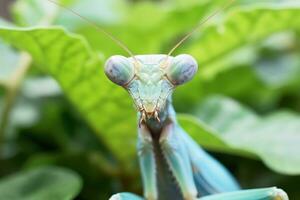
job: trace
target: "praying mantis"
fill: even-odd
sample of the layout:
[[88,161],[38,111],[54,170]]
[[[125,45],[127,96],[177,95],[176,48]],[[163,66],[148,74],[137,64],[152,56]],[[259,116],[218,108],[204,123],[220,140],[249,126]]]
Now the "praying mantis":
[[144,191],[143,198],[131,193],[119,193],[112,196],[109,200],[197,200],[288,200],[287,194],[282,190],[275,187],[258,189],[242,190],[235,179],[225,167],[200,147],[179,124],[176,119],[176,113],[172,104],[172,93],[177,87],[186,83],[191,80],[197,71],[198,65],[195,59],[191,56],[187,54],[172,56],[172,53],[200,27],[211,18],[230,5],[234,1],[229,1],[222,7],[211,15],[206,18],[194,29],[175,45],[168,54],[135,55],[120,41],[107,32],[74,11],[52,0],[47,0],[62,7],[78,16],[83,20],[90,24],[99,31],[105,34],[130,55],[127,57],[117,55],[113,56],[108,59],[104,67],[106,76],[114,83],[128,91],[138,111],[138,124],[137,128],[138,136],[138,141],[137,148],[141,172]]

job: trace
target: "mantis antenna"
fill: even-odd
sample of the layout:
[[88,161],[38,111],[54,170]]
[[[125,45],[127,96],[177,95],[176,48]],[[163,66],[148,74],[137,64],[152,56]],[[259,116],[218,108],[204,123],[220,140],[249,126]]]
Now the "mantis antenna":
[[194,33],[200,28],[207,22],[215,16],[219,14],[220,12],[224,10],[232,4],[235,0],[232,0],[228,1],[222,6],[210,15],[203,19],[192,31],[187,34],[172,48],[168,54],[167,58],[172,55],[173,52],[184,42]]
[[58,6],[63,8],[64,9],[77,16],[83,21],[89,24],[93,27],[99,32],[104,34],[108,37],[120,47],[124,50],[132,57],[133,57],[136,62],[137,62],[137,60],[134,55],[124,43],[119,40],[111,34],[100,27],[95,23],[89,20],[72,9],[71,9],[67,7],[62,4],[52,0],[46,0]]

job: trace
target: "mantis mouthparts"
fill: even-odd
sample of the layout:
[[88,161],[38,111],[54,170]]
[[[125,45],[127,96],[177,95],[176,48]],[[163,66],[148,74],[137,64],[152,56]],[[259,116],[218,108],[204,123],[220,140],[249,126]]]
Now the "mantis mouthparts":
[[141,112],[141,116],[139,122],[139,128],[143,122],[147,122],[145,121],[151,117],[154,117],[155,121],[156,119],[159,124],[161,121],[159,118],[159,116],[157,110],[155,110],[155,111],[151,113],[147,113],[146,115],[146,113],[143,109]]

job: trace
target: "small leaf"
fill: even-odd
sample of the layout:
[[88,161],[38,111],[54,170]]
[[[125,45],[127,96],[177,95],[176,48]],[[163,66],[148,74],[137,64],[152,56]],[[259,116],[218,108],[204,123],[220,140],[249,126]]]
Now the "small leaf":
[[80,177],[72,171],[66,169],[55,167],[46,167],[27,171],[23,171],[0,180],[0,200],[65,200],[70,200],[74,198],[79,193],[82,183]]
[[25,97],[32,98],[42,98],[58,96],[62,93],[61,92],[60,87],[57,82],[50,77],[41,77],[37,78],[31,78],[24,81],[22,88],[22,92]]
[[16,103],[12,110],[11,109],[11,114],[9,120],[9,124],[8,122],[9,127],[29,127],[37,123],[40,118],[40,112],[38,108],[34,103],[28,102],[25,100],[21,98],[19,98]]

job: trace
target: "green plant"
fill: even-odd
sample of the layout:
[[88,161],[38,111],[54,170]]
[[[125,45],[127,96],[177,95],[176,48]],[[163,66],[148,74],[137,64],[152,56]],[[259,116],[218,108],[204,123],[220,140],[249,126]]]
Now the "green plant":
[[[135,144],[136,138],[134,110],[126,92],[110,83],[103,74],[103,61],[111,55],[123,53],[103,35],[101,35],[75,17],[68,14],[46,1],[20,0],[14,5],[13,16],[14,22],[0,21],[1,52],[0,57],[0,97],[2,149],[8,152],[1,162],[1,174],[48,164],[60,165],[74,169],[89,183],[84,187],[81,197],[86,199],[107,198],[112,192],[114,183],[132,191],[140,191],[139,180],[136,176],[137,162],[126,162],[132,160],[136,161]],[[195,80],[179,89],[174,96],[175,108],[186,114],[179,116],[181,123],[194,139],[211,151],[224,152],[230,155],[238,155],[245,163],[250,162],[249,167],[234,166],[239,169],[240,179],[249,176],[252,159],[260,159],[276,172],[289,175],[299,175],[299,137],[297,132],[299,125],[299,93],[300,83],[298,78],[300,73],[299,54],[299,4],[295,2],[288,3],[244,4],[242,1],[198,32],[177,53],[190,53],[199,61],[200,70]],[[158,3],[148,1],[135,3],[129,3],[125,1],[69,1],[64,2],[111,32],[127,44],[136,53],[162,53],[175,43],[180,36],[192,28],[198,20],[220,5],[221,1],[210,3],[203,1],[185,1],[184,6],[178,1],[165,1]],[[297,192],[292,185],[300,179],[296,176],[292,177],[280,176],[272,173],[260,166],[255,170],[270,174],[267,178],[262,175],[256,177],[258,182],[243,180],[245,186],[265,185],[258,180],[264,180],[266,186],[274,183],[268,180],[272,177],[296,199]],[[102,193],[93,191],[93,183],[99,186],[102,181],[108,183]],[[69,31],[61,27],[41,27],[45,22],[68,27]],[[49,75],[54,78],[59,84],[62,94],[54,81],[47,81]],[[29,53],[20,52],[7,46],[9,44]],[[216,94],[230,97],[236,100],[220,97],[211,97]],[[82,166],[79,160],[86,160],[87,166]],[[90,196],[85,194],[90,190],[95,192]],[[281,113],[282,108],[292,110]],[[68,101],[76,111],[71,110]],[[252,108],[246,109],[240,103]],[[221,159],[229,155],[219,155]],[[20,28],[15,26],[23,26],[31,28]],[[30,27],[39,23],[39,27]],[[41,85],[41,80],[48,83]]]

